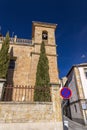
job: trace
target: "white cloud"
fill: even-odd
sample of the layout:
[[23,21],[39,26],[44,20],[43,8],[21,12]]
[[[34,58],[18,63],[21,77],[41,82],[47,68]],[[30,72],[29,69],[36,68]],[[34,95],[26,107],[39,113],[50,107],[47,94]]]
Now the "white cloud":
[[85,54],[82,54],[81,58],[85,58],[86,57]]

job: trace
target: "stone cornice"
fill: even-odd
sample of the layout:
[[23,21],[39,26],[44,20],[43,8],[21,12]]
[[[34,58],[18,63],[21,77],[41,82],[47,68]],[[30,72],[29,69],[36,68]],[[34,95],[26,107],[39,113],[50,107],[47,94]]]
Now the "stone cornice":
[[35,26],[39,26],[43,27],[52,28],[56,29],[57,25],[57,24],[48,23],[42,22],[38,22],[32,21],[34,27]]
[[[57,57],[59,55],[53,54],[45,54],[48,56],[53,56]],[[31,52],[31,56],[32,54],[36,55],[40,55],[40,53],[35,52]]]
[[[10,45],[14,45],[27,46],[32,46],[30,47],[37,45],[41,45],[41,43],[34,43],[30,44],[26,43],[10,43]],[[47,44],[44,45],[47,46],[57,47],[57,45]]]
[[[44,45],[46,46],[50,46],[57,47],[57,45],[47,44]],[[41,43],[34,43],[34,45],[41,45]]]
[[19,101],[21,102],[19,102],[15,101],[17,102],[13,101],[7,101],[9,102],[5,101],[3,102],[1,101],[0,100],[0,105],[3,104],[7,105],[5,104],[13,105],[21,104],[26,105],[26,104],[30,105],[28,104],[33,105],[31,104],[35,105],[39,104],[37,105],[41,104],[52,105],[52,102],[38,102],[40,101],[36,102],[28,102],[30,101],[24,102]]
[[26,46],[34,46],[34,44],[29,44],[27,43],[23,44],[25,43],[18,44],[20,43],[10,43],[10,45],[15,45]]

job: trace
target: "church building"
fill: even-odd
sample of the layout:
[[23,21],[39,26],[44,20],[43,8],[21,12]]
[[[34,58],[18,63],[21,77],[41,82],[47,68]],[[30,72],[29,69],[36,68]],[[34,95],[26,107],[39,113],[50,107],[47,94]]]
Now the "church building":
[[[55,36],[55,32],[57,25],[55,24],[39,22],[32,22],[32,38],[31,40],[18,38],[17,36],[10,38],[10,46],[9,50],[10,58],[10,62],[6,81],[8,85],[6,86],[0,81],[0,92],[0,116],[0,122],[9,123],[16,123],[17,128],[20,130],[18,123],[27,123],[27,127],[28,126],[26,130],[30,128],[32,129],[38,130],[42,129],[43,130],[58,129],[63,130],[62,114],[61,107],[60,89],[58,68],[57,64],[56,41]],[[36,77],[37,67],[38,62],[40,54],[40,48],[43,41],[45,43],[45,47],[46,53],[49,63],[49,67],[50,85],[49,91],[47,91],[47,87],[46,86],[46,90],[42,91],[43,90],[38,90],[38,95],[40,95],[40,93],[45,94],[50,93],[50,100],[45,100],[46,95],[41,103],[39,100],[37,102],[34,97]],[[0,38],[0,48],[1,48],[4,37],[2,35]],[[34,129],[32,124],[30,127],[30,122],[33,123],[37,123],[35,124]],[[9,85],[10,83],[12,86]]]
[[[44,41],[45,43],[46,54],[48,58],[49,62],[49,67],[50,83],[58,84],[59,80],[58,74],[57,61],[56,44],[55,35],[55,31],[57,26],[58,25],[54,24],[39,22],[32,22],[32,38],[31,40],[25,39],[21,39],[16,36],[14,38],[10,38],[10,47],[9,52],[11,56],[9,68],[7,78],[7,82],[8,84],[21,85],[30,85],[34,86],[35,85],[36,75],[38,61],[40,53],[40,47],[42,42]],[[1,36],[0,41],[0,43],[2,42],[3,38]],[[0,48],[1,48],[1,44],[0,44]]]

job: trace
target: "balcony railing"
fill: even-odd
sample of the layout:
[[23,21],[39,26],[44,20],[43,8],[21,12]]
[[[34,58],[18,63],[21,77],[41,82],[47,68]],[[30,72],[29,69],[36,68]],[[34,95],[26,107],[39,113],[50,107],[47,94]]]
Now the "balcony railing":
[[18,43],[31,44],[32,42],[32,40],[24,39],[17,38],[16,41]]
[[[14,37],[15,38],[10,38],[10,43],[23,44],[32,44],[32,40],[27,39],[23,39]],[[0,37],[0,43],[6,38],[4,37]]]

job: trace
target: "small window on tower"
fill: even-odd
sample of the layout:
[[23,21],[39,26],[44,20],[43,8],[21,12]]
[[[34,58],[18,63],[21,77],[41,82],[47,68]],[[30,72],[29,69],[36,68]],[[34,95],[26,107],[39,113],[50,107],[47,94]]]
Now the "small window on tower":
[[42,40],[48,40],[48,32],[47,31],[43,31],[42,34]]
[[87,68],[84,68],[85,77],[87,78]]

